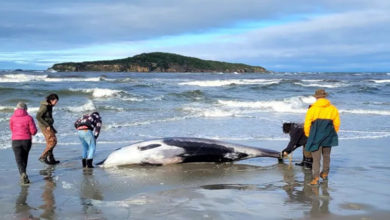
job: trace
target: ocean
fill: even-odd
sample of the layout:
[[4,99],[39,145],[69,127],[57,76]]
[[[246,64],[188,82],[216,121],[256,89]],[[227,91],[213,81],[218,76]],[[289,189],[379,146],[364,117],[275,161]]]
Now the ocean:
[[[390,138],[390,73],[298,73],[290,72],[261,74],[203,73],[130,73],[88,72],[68,73],[37,71],[1,71],[0,76],[0,152],[2,160],[0,174],[2,184],[0,202],[0,212],[11,218],[17,218],[25,214],[12,208],[20,196],[27,195],[16,183],[19,179],[11,148],[9,120],[18,101],[27,102],[29,114],[35,117],[40,102],[50,93],[57,93],[60,99],[54,110],[55,127],[58,132],[58,145],[55,151],[56,158],[64,162],[54,168],[39,163],[37,159],[44,146],[45,141],[41,131],[34,138],[28,171],[32,177],[32,183],[27,194],[37,195],[37,199],[26,197],[30,202],[28,214],[37,217],[47,214],[47,208],[40,206],[47,203],[39,193],[46,188],[48,168],[53,185],[51,193],[61,201],[71,204],[67,207],[52,206],[48,217],[61,219],[87,217],[96,219],[113,217],[139,219],[149,218],[234,219],[243,217],[251,219],[265,218],[270,219],[302,219],[319,215],[333,220],[342,216],[390,216],[390,191],[387,185],[390,181],[390,166],[386,155]],[[106,170],[96,167],[93,174],[85,176],[79,164],[81,148],[73,123],[83,114],[98,111],[102,117],[103,127],[98,140],[95,162],[103,159],[113,150],[140,141],[164,137],[190,137],[207,138],[282,151],[290,138],[282,132],[282,122],[303,122],[308,106],[314,102],[314,90],[324,88],[329,94],[329,100],[339,109],[341,122],[339,134],[339,145],[332,150],[332,163],[329,183],[317,193],[304,185],[311,173],[293,165],[301,160],[301,148],[293,153],[292,163],[285,159],[285,164],[279,164],[272,158],[257,158],[232,164],[182,164],[163,167],[135,167]],[[81,196],[82,185],[87,180],[98,186],[101,196]],[[319,208],[326,203],[325,212]],[[10,179],[3,176],[16,176]]]

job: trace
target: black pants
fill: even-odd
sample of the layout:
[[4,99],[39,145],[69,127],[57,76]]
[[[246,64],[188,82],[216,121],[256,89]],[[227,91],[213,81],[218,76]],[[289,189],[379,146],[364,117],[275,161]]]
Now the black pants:
[[12,143],[12,147],[14,152],[15,158],[19,171],[20,174],[25,173],[26,173],[26,169],[27,165],[29,152],[31,148],[32,144],[31,140],[13,140]]

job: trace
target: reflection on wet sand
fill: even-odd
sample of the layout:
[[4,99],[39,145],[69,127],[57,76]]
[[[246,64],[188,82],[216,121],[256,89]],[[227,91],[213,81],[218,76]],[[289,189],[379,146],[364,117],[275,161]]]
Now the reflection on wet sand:
[[19,194],[16,200],[15,205],[15,212],[16,216],[14,216],[18,219],[40,219],[38,218],[34,218],[32,214],[31,215],[31,211],[33,208],[28,205],[27,202],[29,186],[21,186],[21,189]]
[[89,217],[102,214],[102,211],[93,205],[93,200],[103,200],[103,197],[101,192],[99,188],[99,183],[95,180],[92,168],[88,170],[83,170],[83,179],[81,183],[80,190],[80,198],[82,207],[82,211],[85,215]]
[[[135,195],[146,192],[149,193],[161,191],[169,189],[188,187],[196,187],[200,185],[210,185],[222,182],[234,183],[238,179],[247,179],[252,176],[256,175],[260,172],[272,168],[267,168],[248,165],[225,163],[221,164],[207,163],[189,163],[185,164],[177,164],[162,166],[130,166],[111,169],[104,169],[105,179],[109,179],[110,185],[105,182],[101,182],[101,185],[104,186],[104,190],[105,200],[124,200]],[[101,180],[97,175],[96,179]]]
[[[310,212],[310,216],[315,217],[321,217],[326,216],[330,214],[329,208],[329,204],[330,198],[328,190],[328,183],[326,182],[322,182],[324,183],[321,183],[320,187],[313,187],[314,195],[312,201],[312,208]],[[321,188],[321,194],[319,193]]]
[[155,181],[158,185],[161,182],[167,182],[173,184],[182,184],[184,183],[189,184],[194,182],[198,182],[202,179],[206,180],[223,178],[224,177],[232,177],[250,172],[255,173],[261,170],[267,169],[268,168],[242,164],[224,163],[219,164],[211,163],[188,163],[184,164],[177,164],[162,166],[125,166],[115,169],[105,169],[106,172],[115,176],[119,176],[128,178],[134,183],[139,183],[139,185],[144,186],[146,182],[154,184]]
[[303,181],[296,177],[294,168],[289,165],[284,164],[280,164],[279,167],[283,174],[283,179],[286,184],[283,188],[287,194],[288,198],[287,202],[295,203],[299,202],[304,204],[311,205],[310,211],[303,213],[312,217],[325,217],[330,214],[329,207],[330,195],[328,191],[328,181],[321,182],[320,186],[310,186],[309,184],[312,178],[311,170],[306,169],[302,169],[304,176]]
[[42,201],[45,203],[38,207],[44,210],[40,216],[40,217],[46,219],[51,219],[55,218],[55,208],[56,210],[55,198],[53,193],[54,189],[55,191],[56,185],[55,181],[53,181],[52,172],[53,174],[54,169],[53,167],[49,167],[40,171],[40,174],[45,177],[44,178],[45,183],[43,191],[41,195]]

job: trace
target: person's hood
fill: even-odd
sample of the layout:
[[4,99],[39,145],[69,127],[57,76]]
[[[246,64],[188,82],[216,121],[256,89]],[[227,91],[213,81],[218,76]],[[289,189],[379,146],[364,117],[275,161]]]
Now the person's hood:
[[48,105],[50,104],[46,101],[41,101],[40,104],[43,105]]
[[322,107],[326,107],[331,105],[330,101],[324,98],[321,98],[317,100],[313,105],[313,106]]
[[23,117],[27,115],[27,111],[23,109],[16,109],[14,112],[13,116],[16,117]]

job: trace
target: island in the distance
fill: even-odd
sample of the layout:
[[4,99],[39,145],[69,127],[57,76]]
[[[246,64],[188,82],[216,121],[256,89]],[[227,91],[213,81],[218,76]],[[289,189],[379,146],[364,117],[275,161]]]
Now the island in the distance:
[[206,60],[169,53],[157,52],[151,53],[143,53],[129,58],[112,60],[102,61],[78,62],[71,62],[54,64],[49,70],[53,70],[61,72],[82,72],[95,71],[118,72],[216,72],[233,73],[235,72],[240,73],[259,72],[263,73],[268,72],[266,69],[260,66],[252,66],[244,64],[240,64]]

